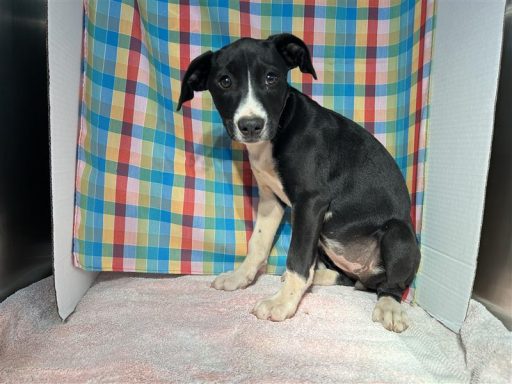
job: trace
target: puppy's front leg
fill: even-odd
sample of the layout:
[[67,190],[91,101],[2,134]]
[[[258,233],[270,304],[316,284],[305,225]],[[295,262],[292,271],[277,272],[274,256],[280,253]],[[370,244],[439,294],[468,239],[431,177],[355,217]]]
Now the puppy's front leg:
[[318,240],[328,203],[323,202],[316,198],[305,199],[299,199],[300,202],[293,206],[292,237],[287,259],[287,269],[284,276],[284,281],[279,291],[274,295],[257,303],[253,310],[253,314],[260,319],[268,319],[274,321],[282,321],[293,316],[305,292],[312,283],[317,252]]
[[259,200],[255,227],[248,245],[248,253],[242,264],[236,270],[219,275],[212,284],[213,288],[229,291],[247,287],[253,281],[258,270],[266,261],[270,252],[277,229],[282,219],[284,213],[284,209],[280,202],[268,187],[259,187]]

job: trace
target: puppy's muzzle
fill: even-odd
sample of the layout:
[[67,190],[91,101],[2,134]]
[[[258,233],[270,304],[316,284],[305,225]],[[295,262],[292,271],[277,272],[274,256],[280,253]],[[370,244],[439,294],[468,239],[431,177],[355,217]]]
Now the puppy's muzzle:
[[254,142],[260,140],[261,136],[265,123],[264,119],[257,117],[245,117],[239,119],[238,124],[239,131],[241,132],[244,142]]

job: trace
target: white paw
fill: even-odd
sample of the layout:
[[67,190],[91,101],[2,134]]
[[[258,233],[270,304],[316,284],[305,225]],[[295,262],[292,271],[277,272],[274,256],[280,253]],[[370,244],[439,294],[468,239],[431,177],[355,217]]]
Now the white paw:
[[220,290],[232,291],[235,290],[245,288],[250,284],[251,284],[254,279],[255,274],[250,273],[239,269],[234,271],[230,272],[223,273],[216,277],[214,281],[212,282],[211,287]]
[[297,306],[293,301],[286,301],[282,299],[279,296],[275,298],[274,297],[258,301],[254,308],[252,312],[257,318],[264,320],[278,321],[282,321],[293,316],[296,312]]
[[384,296],[379,299],[373,311],[372,318],[373,322],[379,322],[388,330],[400,333],[407,329],[409,325],[409,320],[407,315],[401,304],[391,297]]

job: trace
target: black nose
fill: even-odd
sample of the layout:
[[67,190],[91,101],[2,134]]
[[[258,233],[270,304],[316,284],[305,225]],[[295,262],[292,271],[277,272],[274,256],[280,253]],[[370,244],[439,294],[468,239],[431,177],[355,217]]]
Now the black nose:
[[249,117],[245,118],[240,118],[238,122],[238,126],[242,134],[247,137],[253,137],[260,134],[263,128],[264,124],[264,119],[257,117]]

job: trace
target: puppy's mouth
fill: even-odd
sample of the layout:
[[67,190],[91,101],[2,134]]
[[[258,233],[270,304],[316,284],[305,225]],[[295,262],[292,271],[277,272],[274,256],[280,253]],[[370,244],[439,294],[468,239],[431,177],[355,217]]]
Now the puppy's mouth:
[[265,140],[261,138],[248,138],[246,139],[242,139],[244,140],[240,141],[241,143],[250,144],[257,143]]

